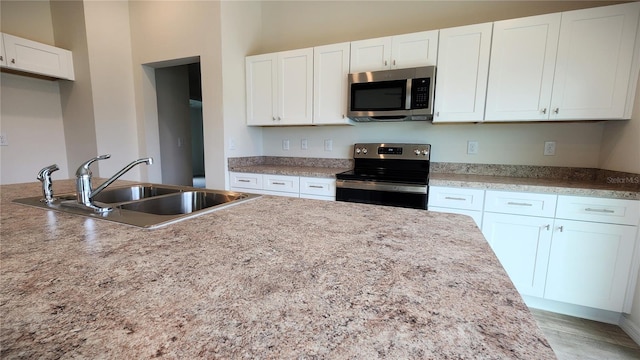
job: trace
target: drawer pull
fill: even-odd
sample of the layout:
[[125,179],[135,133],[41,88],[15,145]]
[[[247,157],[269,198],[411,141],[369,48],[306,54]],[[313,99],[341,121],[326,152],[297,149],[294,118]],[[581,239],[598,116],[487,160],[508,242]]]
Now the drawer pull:
[[315,185],[309,185],[309,188],[314,188],[321,189],[325,188],[323,186]]
[[615,213],[615,211],[613,210],[605,209],[601,209],[585,208],[585,211],[588,212],[608,213]]
[[283,182],[274,182],[271,184],[278,185],[287,185]]
[[445,199],[448,200],[454,200],[463,201],[467,200],[465,198],[455,197],[446,196]]
[[560,232],[563,232],[564,228],[564,226],[559,226],[558,229]]
[[236,181],[240,182],[249,183],[250,181],[251,180],[243,179],[239,179]]
[[541,227],[545,229],[548,230],[546,231],[550,230],[550,225],[548,224]]
[[529,203],[512,202],[507,202],[508,205],[521,206],[533,206],[533,204]]

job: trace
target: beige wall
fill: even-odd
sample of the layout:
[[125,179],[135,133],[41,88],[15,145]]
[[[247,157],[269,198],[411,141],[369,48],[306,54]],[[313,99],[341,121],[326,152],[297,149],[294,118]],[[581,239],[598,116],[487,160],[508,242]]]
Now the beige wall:
[[[41,168],[56,163],[61,169],[53,174],[54,179],[68,178],[69,169],[67,164],[66,149],[59,82],[27,77],[20,75],[2,73],[0,79],[0,130],[8,137],[9,145],[0,147],[0,184],[34,182],[36,175]],[[0,31],[47,44],[54,45],[51,11],[48,2],[2,1],[0,5]]]
[[[195,59],[200,59],[201,67],[203,106],[203,129],[205,141],[205,171],[207,175],[207,188],[225,188],[225,178],[221,171],[225,168],[223,148],[224,140],[224,124],[222,114],[222,75],[221,52],[220,3],[211,1],[135,1],[129,3],[136,109],[138,124],[138,140],[142,151],[155,158],[160,158],[160,153],[157,133],[157,112],[152,68],[180,64],[176,59],[184,59],[183,64],[191,62]],[[158,180],[161,176],[152,165],[149,169],[149,180]]]

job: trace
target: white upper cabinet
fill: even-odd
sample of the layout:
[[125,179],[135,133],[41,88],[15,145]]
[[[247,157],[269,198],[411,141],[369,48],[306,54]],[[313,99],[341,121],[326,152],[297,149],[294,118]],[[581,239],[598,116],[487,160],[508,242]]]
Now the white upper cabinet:
[[325,125],[328,124],[347,124],[351,121],[346,117],[348,89],[347,76],[349,72],[350,43],[344,43],[314,47],[314,77],[313,82],[314,86],[313,97],[313,123]]
[[312,123],[313,79],[313,48],[280,52],[246,57],[247,125],[303,125]]
[[485,121],[524,121],[610,119],[630,118],[633,99],[630,95],[635,82],[631,83],[633,63],[633,54],[640,11],[640,2],[495,22],[494,27]]
[[437,60],[438,38],[438,30],[434,30],[388,37],[378,38],[351,42],[351,50],[350,71],[351,73],[423,66],[435,65]]
[[6,67],[7,63],[6,58],[3,38],[4,38],[3,34],[0,34],[0,66],[2,67]]
[[465,122],[482,121],[484,117],[492,28],[492,23],[485,23],[440,30],[438,50],[437,75],[435,94],[435,112],[433,122]]
[[67,50],[7,34],[1,34],[3,47],[1,66],[12,70],[40,75],[62,79],[75,80],[73,65],[72,53]]
[[624,114],[631,77],[632,62],[640,9],[640,3],[634,2],[625,4],[565,12],[562,15],[550,116],[553,119],[616,119],[629,118],[631,114]]
[[501,21],[494,23],[486,107],[485,120],[490,121],[545,120],[549,119],[551,96],[561,18],[561,13]]

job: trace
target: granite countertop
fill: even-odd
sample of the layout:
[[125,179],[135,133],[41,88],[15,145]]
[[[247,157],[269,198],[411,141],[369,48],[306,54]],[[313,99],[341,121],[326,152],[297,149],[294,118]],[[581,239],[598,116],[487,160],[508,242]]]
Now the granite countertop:
[[[565,179],[545,178],[523,177],[457,174],[441,173],[430,173],[429,186],[440,186],[461,187],[494,190],[516,191],[542,193],[549,193],[563,195],[588,196],[621,199],[640,200],[640,192],[637,188],[636,180],[640,182],[640,177],[616,177],[608,179]],[[616,182],[616,179],[621,179],[628,182]]]
[[[171,358],[327,358],[338,359],[413,358],[554,359],[554,354],[536,322],[474,222],[466,216],[361,204],[266,196],[153,231],[11,203],[14,198],[34,196],[40,192],[40,183],[1,185],[0,232],[0,356],[4,358],[144,358],[165,356]],[[54,181],[55,192],[73,192],[73,180]]]

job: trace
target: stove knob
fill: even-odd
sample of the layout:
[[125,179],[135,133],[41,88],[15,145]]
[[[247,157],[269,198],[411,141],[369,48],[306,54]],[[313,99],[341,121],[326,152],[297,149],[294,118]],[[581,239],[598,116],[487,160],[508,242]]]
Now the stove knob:
[[415,155],[420,155],[421,153],[422,152],[418,149],[415,149],[414,151]]
[[367,154],[368,152],[369,151],[365,148],[362,149],[363,154]]
[[425,149],[426,150],[422,150],[422,154],[425,156],[427,156],[429,153],[429,151]]
[[361,149],[360,148],[356,148],[355,150],[356,154],[360,154],[361,153]]

